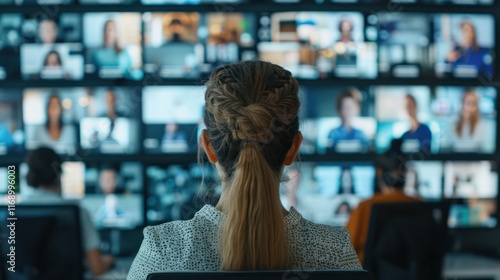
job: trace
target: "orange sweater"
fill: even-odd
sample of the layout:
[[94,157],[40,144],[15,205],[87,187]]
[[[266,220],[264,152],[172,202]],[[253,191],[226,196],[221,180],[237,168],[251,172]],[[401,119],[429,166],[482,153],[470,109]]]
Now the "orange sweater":
[[360,203],[356,209],[351,213],[349,221],[346,227],[350,234],[352,244],[358,255],[359,259],[363,264],[364,260],[364,251],[368,232],[372,206],[377,203],[388,203],[411,202],[416,202],[420,201],[418,198],[406,196],[402,191],[396,191],[389,194],[376,194],[371,198]]

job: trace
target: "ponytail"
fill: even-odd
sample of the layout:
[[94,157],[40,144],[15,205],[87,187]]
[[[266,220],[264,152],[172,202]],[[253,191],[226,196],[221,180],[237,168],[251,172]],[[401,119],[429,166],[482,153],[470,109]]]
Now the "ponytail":
[[228,218],[224,224],[222,235],[222,270],[279,270],[288,268],[288,251],[283,219],[283,213],[279,195],[279,179],[277,175],[268,165],[259,145],[254,142],[247,142],[243,147],[238,157],[234,174],[228,186],[229,198],[223,206]]

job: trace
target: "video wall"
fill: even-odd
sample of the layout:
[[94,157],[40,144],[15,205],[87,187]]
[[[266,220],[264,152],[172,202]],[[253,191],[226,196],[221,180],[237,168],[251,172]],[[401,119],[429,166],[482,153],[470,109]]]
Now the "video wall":
[[[301,128],[304,138],[299,162],[285,169],[280,194],[285,207],[295,207],[306,218],[318,223],[344,227],[351,211],[362,201],[374,195],[377,183],[374,158],[388,149],[393,139],[403,139],[403,152],[413,155],[405,187],[405,193],[431,201],[448,200],[452,202],[448,224],[452,228],[494,228],[498,220],[498,161],[497,86],[491,82],[499,78],[498,48],[496,37],[500,13],[493,11],[499,5],[491,0],[397,0],[389,4],[405,7],[384,15],[368,11],[367,5],[385,10],[388,6],[385,0],[292,0],[258,1],[164,0],[0,0],[0,9],[7,6],[10,10],[0,15],[0,181],[7,176],[7,165],[14,164],[20,172],[19,197],[32,191],[24,179],[28,168],[23,162],[27,151],[43,146],[51,147],[63,157],[62,195],[68,199],[78,199],[91,215],[97,229],[131,229],[164,222],[189,219],[206,203],[216,204],[221,191],[220,177],[210,164],[196,164],[200,134],[203,129],[204,91],[203,82],[218,65],[245,60],[262,59],[281,65],[300,80]],[[62,11],[56,13],[34,12],[33,7],[58,4]],[[303,5],[308,11],[293,10],[288,3]],[[412,3],[428,7],[428,12],[413,8]],[[360,9],[345,9],[343,4],[360,5]],[[445,13],[439,8],[442,4],[452,8]],[[118,12],[112,10],[115,4],[123,5]],[[8,191],[0,186],[0,196]]]

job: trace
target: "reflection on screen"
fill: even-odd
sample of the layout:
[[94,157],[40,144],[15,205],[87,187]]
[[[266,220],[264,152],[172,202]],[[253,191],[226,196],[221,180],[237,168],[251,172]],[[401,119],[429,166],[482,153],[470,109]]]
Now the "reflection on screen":
[[377,22],[378,26],[379,71],[382,76],[402,78],[415,78],[420,76],[424,73],[431,72],[429,52],[430,38],[430,20],[428,16],[424,14],[408,14],[394,13],[389,17],[379,17]]
[[204,97],[204,87],[198,86],[169,86],[167,87],[148,87],[143,89],[143,120],[146,132],[143,144],[147,153],[196,153],[198,145],[199,132],[204,127],[203,123]]
[[[251,59],[256,56],[253,47],[255,39],[254,32],[255,20],[252,15],[239,13],[208,13],[204,14],[194,13],[147,13],[143,16],[145,27],[145,63],[144,68],[146,72],[156,74],[163,78],[197,78],[201,75],[209,73],[216,66],[223,63],[228,63]],[[165,55],[166,53],[176,55]]]
[[296,208],[305,218],[314,222],[336,226],[344,226],[348,220],[350,212],[363,200],[369,198],[373,195],[374,188],[375,168],[367,163],[360,163],[346,162],[344,163],[327,164],[303,163],[298,166],[293,166],[285,170],[284,175],[288,180],[283,185],[281,189],[282,202],[287,209],[292,206]]
[[22,123],[22,103],[21,105],[22,98],[20,90],[6,89],[1,89],[0,92],[0,155],[14,154],[18,154],[24,151],[24,144],[25,138]]
[[346,88],[337,87],[333,88],[302,88],[302,104],[301,113],[306,120],[306,123],[301,129],[304,135],[304,142],[306,146],[301,151],[306,152],[307,145],[311,143],[316,143],[316,151],[321,154],[328,153],[346,153],[367,152],[371,150],[372,145],[376,130],[376,122],[374,118],[373,105],[373,95],[368,89]]
[[377,77],[376,44],[364,42],[364,20],[362,15],[358,13],[290,12],[284,12],[270,15],[262,15],[259,21],[261,25],[259,29],[260,41],[258,48],[260,58],[280,65],[289,70],[297,77],[307,79],[327,78],[332,76],[346,78],[373,78]]
[[[152,166],[147,168],[148,191],[147,198],[147,219],[149,224],[155,224],[177,220],[187,220],[193,218],[194,214],[206,204],[216,205],[221,191],[217,172],[212,166],[208,165],[201,167],[197,164],[193,164],[186,168],[178,165],[173,165],[166,167]],[[201,185],[202,181],[205,184]]]
[[445,180],[444,193],[445,197],[455,199],[451,207],[449,221],[448,223],[450,227],[495,227],[497,223],[496,217],[497,215],[497,206],[496,201],[498,193],[498,176],[495,162],[482,161],[478,162],[445,162]]
[[92,76],[105,79],[112,79],[123,78],[137,80],[142,79],[143,75],[142,68],[141,27],[141,15],[138,13],[88,13],[83,16],[84,28],[84,41],[86,48],[86,57],[87,63],[85,67],[86,73]]
[[474,78],[480,76],[487,78],[491,78],[493,74],[495,38],[494,27],[494,19],[491,15],[453,14],[439,14],[434,16],[434,22],[435,58],[436,62],[435,67],[435,73],[439,77]]

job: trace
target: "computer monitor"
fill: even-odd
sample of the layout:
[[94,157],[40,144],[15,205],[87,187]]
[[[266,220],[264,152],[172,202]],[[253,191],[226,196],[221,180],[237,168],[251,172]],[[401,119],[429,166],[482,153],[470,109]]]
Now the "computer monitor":
[[22,28],[23,18],[21,14],[14,14],[2,13],[0,16],[0,81],[10,79],[8,80],[20,79],[20,64],[19,49],[22,42]]
[[[145,13],[143,17],[145,29],[145,49],[144,53],[145,61],[144,68],[145,72],[156,75],[163,79],[173,79],[198,78],[209,73],[218,65],[256,58],[256,53],[254,49],[255,41],[255,19],[253,15],[248,13],[234,13],[230,12],[218,13],[191,13],[171,12],[169,13]],[[176,55],[164,55],[169,52]]]
[[285,169],[284,174],[285,181],[282,185],[280,190],[282,204],[288,209],[293,206],[307,219],[313,222],[335,226],[345,226],[349,218],[351,211],[355,209],[360,202],[373,196],[374,191],[375,173],[375,169],[371,163],[367,162],[351,162],[323,163],[301,162]]
[[[106,79],[126,79],[139,80],[143,78],[142,61],[142,53],[141,14],[137,13],[87,13],[83,15],[84,33],[83,41],[86,48],[86,60],[85,71],[89,78]],[[166,57],[175,55],[163,55]]]
[[147,87],[143,89],[143,96],[142,109],[143,115],[142,119],[145,125],[145,137],[143,145],[147,153],[188,153],[195,154],[198,150],[198,142],[200,131],[204,128],[203,117],[204,103],[205,105],[204,94],[205,88],[200,86],[163,86],[161,87]]
[[[84,272],[83,265],[83,253],[80,222],[80,208],[76,205],[21,205],[15,205],[14,216],[9,215],[8,206],[0,206],[0,219],[14,225],[14,227],[3,226],[0,230],[0,246],[2,254],[1,270],[5,271],[6,280],[23,279],[61,279],[82,280]],[[15,243],[9,241],[9,237],[15,235]],[[8,271],[9,267],[14,267],[15,273]],[[8,254],[15,255],[12,259]]]
[[374,273],[378,279],[406,279],[414,277],[418,279],[440,279],[442,271],[442,265],[447,244],[447,222],[449,205],[444,202],[417,202],[413,203],[379,203],[372,206],[368,234],[365,247],[364,268]]
[[495,56],[494,50],[495,46],[495,23],[493,15],[483,14],[437,14],[433,16],[434,36],[435,45],[434,49],[435,65],[434,69],[437,77],[442,78],[450,77],[457,78],[473,78],[482,77],[487,80],[492,78],[494,74]]
[[[144,224],[143,213],[143,199],[142,190],[143,184],[142,171],[142,165],[137,162],[90,162],[86,163],[75,161],[67,161],[62,163],[61,188],[61,194],[64,199],[79,201],[81,206],[88,211],[93,223],[97,229],[134,229]],[[34,190],[27,185],[26,178],[28,167],[26,164],[22,164],[19,169],[20,179],[20,188],[21,192],[17,195],[21,198]]]
[[416,78],[424,76],[431,72],[432,68],[429,50],[431,42],[431,22],[430,17],[426,14],[399,13],[395,12],[389,17],[378,17],[374,25],[378,26],[378,44],[379,74],[381,77],[402,78]]
[[291,71],[294,76],[305,79],[318,79],[334,77],[345,78],[357,78],[372,79],[377,77],[377,47],[375,42],[366,42],[365,37],[364,19],[362,13],[348,12],[280,12],[269,14],[262,14],[259,21],[259,36],[260,42],[257,47],[260,59],[278,64]]
[[376,151],[380,153],[388,148],[392,139],[403,139],[402,151],[406,153],[421,153],[425,156],[435,153],[494,153],[496,149],[496,89],[492,87],[474,87],[438,86],[432,91],[428,86],[378,86],[374,88],[375,94],[375,107],[377,122],[377,134],[375,142]]
[[444,197],[451,200],[451,205],[448,225],[452,228],[460,228],[481,227],[492,228],[497,226],[497,222],[498,212],[497,208],[498,186],[498,176],[496,163],[487,161],[464,161],[462,162],[446,162],[444,166]]
[[403,190],[406,195],[415,197],[419,197],[425,201],[437,201],[441,200],[443,193],[442,189],[443,185],[443,180],[444,170],[443,163],[438,161],[411,161],[407,163],[407,171],[405,181],[405,185]]
[[196,212],[202,208],[205,204],[216,205],[220,196],[221,190],[221,186],[217,171],[211,165],[205,164],[201,166],[195,163],[188,165],[150,166],[146,167],[147,181],[147,197],[146,214],[148,224],[157,224],[177,220],[187,220],[193,218]]
[[[301,87],[300,97],[302,105],[300,111],[301,117],[305,120],[301,129],[304,136],[304,146],[300,152],[321,154],[334,153],[369,153],[372,149],[377,125],[374,117],[373,94],[369,88],[343,87]],[[312,146],[315,148],[308,148]]]
[[12,89],[4,88],[0,90],[0,155],[7,155],[22,154],[24,151],[24,141],[25,143],[24,130],[22,120],[22,91],[19,89]]

